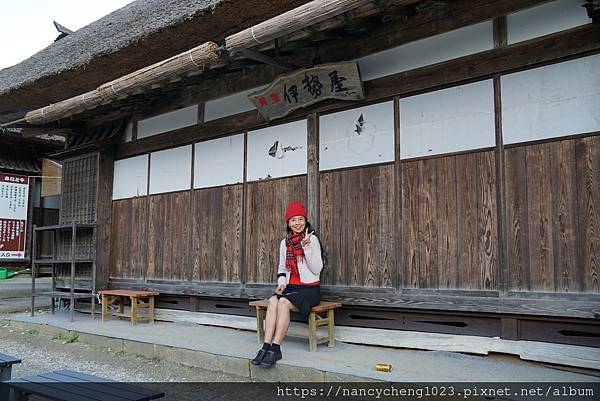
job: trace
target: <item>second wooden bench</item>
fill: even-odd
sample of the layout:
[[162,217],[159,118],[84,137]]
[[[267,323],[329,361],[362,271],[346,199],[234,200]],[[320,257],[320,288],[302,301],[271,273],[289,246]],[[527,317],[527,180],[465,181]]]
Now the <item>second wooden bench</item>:
[[[329,347],[335,346],[334,329],[334,309],[342,306],[342,303],[322,301],[320,304],[311,309],[308,320],[309,351],[313,352],[317,350],[317,344],[327,342]],[[268,299],[249,301],[249,305],[256,308],[257,314],[257,331],[258,343],[262,345],[264,338],[264,322],[269,302]],[[317,338],[317,328],[321,326],[326,326],[328,330],[328,336],[321,338]],[[327,314],[324,318],[319,314]],[[292,310],[297,312],[297,308]]]
[[[104,290],[99,292],[102,298],[101,302],[102,306],[102,322],[111,316],[127,317],[131,319],[132,326],[139,321],[145,320],[152,324],[154,323],[154,296],[158,296],[160,292],[124,290]],[[124,298],[128,297],[131,301],[131,309],[130,313],[125,313],[124,306]],[[147,316],[138,316],[138,309],[147,309]],[[109,305],[119,305],[119,311],[115,312],[108,309]]]

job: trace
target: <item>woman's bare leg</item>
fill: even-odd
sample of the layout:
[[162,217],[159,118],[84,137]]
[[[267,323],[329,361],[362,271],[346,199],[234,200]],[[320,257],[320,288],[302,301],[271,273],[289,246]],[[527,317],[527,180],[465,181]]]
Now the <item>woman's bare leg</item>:
[[269,299],[269,303],[265,319],[265,326],[264,343],[271,343],[275,332],[278,310],[278,297],[274,295]]
[[293,306],[290,301],[283,297],[278,300],[276,328],[275,335],[273,339],[273,343],[281,344],[286,334],[289,327],[290,321],[290,314]]

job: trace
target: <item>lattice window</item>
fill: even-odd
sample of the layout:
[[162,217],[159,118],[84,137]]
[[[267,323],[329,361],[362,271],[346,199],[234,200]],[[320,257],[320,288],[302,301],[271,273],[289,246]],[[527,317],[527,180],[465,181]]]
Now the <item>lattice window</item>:
[[74,222],[81,223],[95,223],[96,217],[97,167],[97,154],[91,154],[64,161],[63,174],[63,182],[62,203],[60,213],[60,223],[63,224]]

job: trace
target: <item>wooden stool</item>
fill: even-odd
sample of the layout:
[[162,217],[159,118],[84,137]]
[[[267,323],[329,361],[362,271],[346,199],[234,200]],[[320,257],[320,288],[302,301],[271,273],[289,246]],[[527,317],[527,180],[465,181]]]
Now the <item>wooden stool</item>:
[[[320,304],[312,308],[309,315],[308,326],[309,350],[314,353],[317,349],[317,345],[321,343],[327,342],[329,347],[335,347],[334,328],[334,309],[342,306],[342,303],[332,302],[326,302],[322,301]],[[266,317],[266,312],[269,303],[268,299],[249,301],[249,305],[256,308],[257,314],[257,335],[259,345],[264,343],[264,321]],[[317,328],[320,326],[327,326],[328,330],[328,336],[321,338],[317,338]],[[327,312],[326,317],[321,317],[319,313]],[[298,312],[297,307],[292,310]]]
[[[98,292],[102,297],[102,322],[111,316],[127,317],[131,319],[132,327],[139,321],[147,321],[152,324],[154,323],[154,296],[158,296],[160,292],[124,290],[104,290]],[[125,313],[124,308],[124,297],[129,297],[131,301],[131,310],[130,314]],[[108,305],[114,305],[119,304],[119,312],[113,312],[108,310]],[[145,316],[138,317],[138,309],[147,309],[147,314]]]

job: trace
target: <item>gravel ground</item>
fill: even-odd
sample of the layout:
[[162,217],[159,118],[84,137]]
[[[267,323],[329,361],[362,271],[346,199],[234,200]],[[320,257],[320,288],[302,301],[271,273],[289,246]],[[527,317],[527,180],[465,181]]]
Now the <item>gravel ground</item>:
[[9,327],[3,322],[0,326],[0,346],[3,352],[22,359],[23,363],[13,366],[13,377],[32,375],[59,369],[66,368],[88,374],[110,378],[119,381],[142,382],[217,382],[248,381],[248,378],[212,371],[189,367],[156,359],[150,359],[97,346],[84,344],[77,342],[67,343],[65,339],[59,339],[26,330]]
[[[229,389],[233,382],[250,382],[250,378],[196,368],[188,367],[178,364],[112,350],[108,348],[74,342],[70,343],[65,340],[23,329],[7,326],[7,322],[0,322],[0,353],[6,353],[22,359],[22,363],[13,365],[12,378],[41,374],[60,369],[67,369],[124,382],[144,382],[143,387],[160,389],[168,395],[162,400],[243,400],[247,399],[248,393],[258,390],[257,386],[243,386],[243,390],[237,397],[224,389]],[[190,384],[181,384],[181,382],[203,382],[230,383],[226,385]],[[30,397],[31,401],[42,400],[36,397]],[[242,388],[241,384],[236,386]]]

